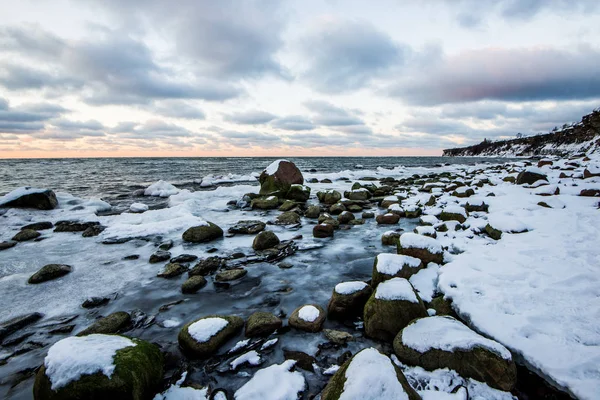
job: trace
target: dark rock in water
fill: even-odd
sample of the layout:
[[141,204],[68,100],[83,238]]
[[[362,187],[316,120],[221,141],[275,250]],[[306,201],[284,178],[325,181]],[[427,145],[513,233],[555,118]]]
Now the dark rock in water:
[[[336,203],[341,200],[342,196],[338,191],[334,190],[328,190],[326,191],[321,191],[317,193],[317,197],[321,203],[332,205]],[[328,182],[331,183],[331,181]]]
[[374,218],[375,216],[376,215],[372,212],[363,212],[362,214],[362,218],[365,219]]
[[14,241],[20,242],[32,240],[42,235],[38,232],[38,231],[30,229],[25,229],[20,231],[11,239]]
[[59,278],[71,272],[72,271],[72,267],[68,265],[60,264],[50,264],[43,267],[33,275],[29,278],[28,283],[32,284],[36,284]]
[[8,249],[13,247],[18,243],[15,241],[3,241],[5,242],[0,242],[0,251]]
[[282,320],[276,316],[270,313],[266,312],[254,312],[248,319],[246,324],[245,335],[247,337],[256,337],[267,336],[274,332],[282,327]]
[[288,269],[293,267],[294,266],[290,263],[286,262],[282,262],[278,264],[278,267],[282,269]]
[[321,210],[319,206],[315,205],[310,205],[312,206],[309,206],[304,215],[307,218],[314,219],[318,218],[321,212]]
[[246,257],[245,256],[245,254],[241,252],[237,252],[230,255],[232,256],[229,256],[233,259],[237,259]]
[[122,244],[130,241],[134,239],[135,238],[108,238],[110,239],[103,240],[102,243],[103,244],[107,245]]
[[100,225],[99,222],[83,222],[85,223],[74,221],[58,221],[55,226],[54,232],[84,232],[89,228],[95,226]]
[[341,224],[348,224],[352,221],[356,219],[355,218],[354,214],[348,211],[343,211],[338,217],[338,222]]
[[0,323],[0,342],[2,342],[4,338],[21,329],[38,321],[43,318],[43,314],[35,312],[33,313],[27,314],[15,317],[9,320]]
[[83,302],[81,306],[86,309],[99,307],[107,304],[110,300],[110,298],[106,297],[90,297]]
[[284,349],[283,352],[285,360],[296,360],[296,366],[302,369],[310,372],[314,372],[313,364],[316,364],[317,362],[315,358],[303,352]]
[[353,319],[362,315],[364,307],[372,293],[372,288],[365,283],[360,282],[356,282],[357,285],[356,290],[350,293],[339,293],[335,290],[340,286],[336,286],[333,291],[332,296],[328,305],[328,310],[327,317],[330,319],[335,319],[343,321]]
[[[138,309],[136,309],[131,312],[131,323],[133,329],[143,328],[147,328],[155,323],[156,317],[155,315],[149,315]],[[183,300],[179,300],[181,301],[173,302],[178,304],[183,302]]]
[[266,210],[278,208],[279,204],[279,200],[278,197],[274,196],[267,196],[269,197],[264,197],[256,198],[251,201],[251,208],[254,209],[259,209]]
[[[290,316],[288,323],[291,327],[301,330],[314,333],[321,330],[326,318],[326,313],[324,309],[318,305],[312,304],[301,306],[294,310]],[[313,315],[315,311],[316,308],[317,315]]]
[[208,281],[204,277],[199,275],[195,275],[187,279],[182,285],[181,289],[182,293],[187,294],[191,294],[195,293],[206,285]]
[[276,221],[275,224],[280,225],[291,225],[300,223],[301,217],[296,212],[292,211],[288,211],[283,213],[278,216]]
[[123,256],[123,260],[136,260],[140,258],[140,256],[138,255],[129,255],[124,257]]
[[169,260],[171,257],[171,253],[167,251],[159,250],[158,250],[150,256],[149,261],[149,263],[157,263]]
[[226,266],[226,260],[216,256],[212,256],[214,257],[209,257],[198,262],[189,272],[189,276],[193,276],[198,275],[205,276],[210,274],[216,271],[220,268]]
[[106,229],[106,227],[101,225],[92,225],[94,226],[90,226],[82,233],[82,237],[92,237],[97,236]]
[[23,230],[27,229],[38,230],[44,230],[53,228],[54,225],[50,222],[38,222],[26,225],[21,228]]
[[270,307],[274,307],[280,304],[281,300],[279,296],[275,294],[269,294],[264,297],[260,304],[261,306]]
[[187,242],[197,243],[201,243],[208,242],[223,236],[223,230],[218,226],[212,222],[206,221],[207,224],[189,228],[189,229],[184,232],[182,236],[183,240]]
[[[181,350],[189,357],[199,359],[206,358],[217,352],[219,348],[240,331],[244,325],[244,320],[237,316],[229,316],[214,315],[207,316],[195,321],[193,321],[183,326],[178,335],[178,340]],[[190,332],[190,328],[194,329],[195,326],[202,325],[207,318],[216,321],[222,320],[226,321],[222,329],[205,341],[196,340]]]
[[171,263],[182,263],[191,262],[196,260],[199,258],[195,255],[187,254],[182,254],[180,255],[175,257],[170,260]]
[[313,228],[313,236],[316,238],[322,238],[333,237],[334,233],[334,226],[329,224],[324,223],[320,223]]
[[85,329],[77,334],[77,336],[83,336],[93,334],[115,334],[128,328],[131,324],[131,317],[129,313],[125,312],[115,312],[105,317],[101,318]]
[[543,180],[548,181],[547,176],[543,174],[538,173],[526,170],[520,172],[517,177],[516,180],[516,184],[520,185],[523,184],[532,184],[539,180]]
[[264,222],[256,220],[244,220],[236,222],[236,224],[228,229],[228,232],[238,234],[255,234],[264,230],[266,226]]
[[180,275],[187,271],[188,268],[181,264],[177,263],[170,263],[165,266],[165,268],[161,272],[157,274],[157,277],[168,278],[172,278]]
[[327,339],[331,342],[338,345],[343,345],[350,341],[353,341],[354,339],[353,335],[347,332],[328,329],[324,329],[324,333]]
[[58,202],[55,193],[51,190],[44,190],[39,192],[29,193],[25,194],[16,199],[6,203],[0,205],[2,207],[29,208],[34,208],[42,210],[50,210],[55,208],[58,204]]
[[218,251],[218,248],[213,247],[208,249],[205,251],[208,253],[214,253]]
[[60,326],[49,331],[48,330],[49,334],[67,334],[72,332],[75,327],[75,325],[71,325],[73,324],[69,325],[66,325]]
[[247,274],[247,270],[246,270],[242,268],[235,268],[233,269],[220,271],[220,272],[216,274],[215,279],[215,281],[220,282],[226,282],[235,280],[239,279],[243,277]]
[[279,238],[271,231],[262,231],[254,238],[252,246],[254,250],[263,250],[274,247],[280,243]]
[[166,240],[159,245],[159,250],[167,251],[171,249],[172,248],[174,244],[172,240]]
[[176,305],[182,304],[184,301],[185,300],[181,299],[163,305],[160,307],[159,308],[159,312],[163,312],[167,311]]
[[306,202],[310,197],[311,190],[310,187],[300,184],[292,184],[290,188],[285,197],[285,198],[299,202]]
[[317,178],[311,178],[306,181],[309,183],[317,183],[319,182]]
[[296,184],[301,185],[305,182],[301,172],[294,163],[286,160],[278,160],[270,165],[268,169],[264,170],[259,177],[259,181],[261,185],[260,194],[263,195],[274,193],[280,193],[284,195],[288,193],[292,185]]

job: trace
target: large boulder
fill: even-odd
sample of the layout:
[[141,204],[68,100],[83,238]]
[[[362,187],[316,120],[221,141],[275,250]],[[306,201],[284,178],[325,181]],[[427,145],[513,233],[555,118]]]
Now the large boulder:
[[401,278],[408,279],[426,266],[423,263],[420,259],[409,256],[385,253],[380,253],[375,259],[372,274],[372,285],[375,287],[382,282],[396,277]]
[[91,325],[76,335],[79,336],[84,336],[94,334],[112,334],[120,332],[128,328],[131,323],[131,317],[129,313],[121,311],[119,312],[115,312],[97,320]]
[[332,296],[328,305],[328,319],[349,320],[362,315],[364,306],[372,293],[371,287],[363,281],[350,281],[340,283],[336,285],[333,291]]
[[223,230],[218,226],[212,222],[206,221],[205,224],[189,228],[184,232],[182,236],[183,240],[187,242],[200,243],[208,242],[223,236]]
[[313,236],[316,238],[322,238],[333,237],[334,235],[334,229],[335,229],[334,225],[326,223],[321,223],[319,224],[314,226],[313,229]]
[[72,271],[72,267],[68,265],[60,264],[48,264],[43,267],[30,277],[28,281],[29,284],[36,284],[56,279],[65,275]]
[[285,198],[299,202],[306,202],[310,197],[311,190],[310,187],[300,184],[292,184],[289,189]]
[[548,181],[547,177],[542,170],[538,169],[540,168],[529,167],[519,173],[516,179],[516,184],[520,185],[523,184],[532,184],[539,180],[543,180]]
[[179,333],[178,338],[179,344],[184,353],[189,357],[194,358],[205,358],[215,354],[222,345],[241,331],[244,324],[244,320],[236,316],[228,316],[212,315],[190,322],[183,326]]
[[38,371],[34,382],[33,393],[34,399],[64,400],[69,399],[134,399],[139,400],[152,398],[162,381],[164,363],[162,354],[156,345],[141,340],[112,335],[95,334],[83,337],[69,337],[59,341],[50,348],[42,366]]
[[377,399],[420,400],[419,396],[411,387],[400,369],[393,363],[391,359],[374,348],[366,348],[359,352],[343,364],[339,370],[335,373],[321,394],[321,400],[357,399]]
[[22,187],[11,192],[0,198],[0,207],[32,208],[43,210],[50,210],[57,207],[58,203],[55,193],[51,190],[45,189],[39,189],[28,187]]
[[268,312],[254,312],[248,319],[246,324],[245,335],[247,337],[254,337],[267,336],[274,332],[282,327],[282,320],[276,316]]
[[363,188],[365,187],[353,190],[344,192],[344,197],[345,197],[350,200],[358,200],[365,201],[371,198],[372,196],[371,192],[366,188]]
[[376,220],[377,224],[382,225],[391,225],[396,224],[398,223],[400,219],[400,215],[392,213],[388,213],[384,214],[381,214],[376,216]]
[[312,205],[308,207],[304,215],[307,218],[314,219],[318,218],[321,212],[321,210],[319,206],[315,205]]
[[511,391],[516,382],[516,368],[510,353],[503,345],[479,335],[460,322],[449,316],[435,316],[415,320],[397,334],[393,344],[395,352],[401,362],[411,365],[417,365],[431,371],[442,368],[448,368],[456,371],[462,376],[472,378],[486,383],[490,386],[503,391]]
[[413,233],[405,233],[400,236],[397,248],[398,254],[406,255],[420,259],[425,265],[431,262],[438,264],[443,264],[443,251],[441,243],[435,239],[426,236]]
[[326,318],[326,314],[322,307],[312,304],[314,305],[307,305],[301,306],[294,310],[289,318],[288,325],[297,329],[309,332],[317,332],[321,330]]
[[293,211],[286,211],[278,216],[276,220],[275,224],[280,225],[293,225],[297,224],[301,222],[301,218],[300,215]]
[[327,204],[330,205],[334,204],[341,200],[342,196],[338,191],[334,190],[329,190],[325,191],[320,191],[317,193],[317,197],[321,203]]
[[377,288],[367,302],[364,309],[364,320],[365,332],[367,336],[384,341],[391,342],[400,330],[407,326],[409,322],[416,318],[426,317],[428,315],[425,306],[409,281],[402,278],[394,278],[379,284]]
[[277,246],[280,242],[280,240],[274,232],[270,231],[262,231],[254,238],[252,246],[254,250],[260,251]]
[[261,185],[259,194],[264,195],[276,193],[285,197],[289,191],[292,185],[296,184],[301,185],[305,182],[301,172],[294,163],[286,160],[277,160],[272,163],[263,171],[259,177],[259,181]]

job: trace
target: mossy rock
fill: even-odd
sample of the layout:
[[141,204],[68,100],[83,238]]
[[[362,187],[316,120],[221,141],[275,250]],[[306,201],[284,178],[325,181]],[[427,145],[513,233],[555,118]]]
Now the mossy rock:
[[288,211],[279,215],[275,223],[279,225],[294,225],[300,223],[301,219],[300,215],[293,211]]
[[[216,353],[221,346],[230,339],[239,333],[244,325],[244,320],[237,316],[210,315],[188,323],[182,327],[179,333],[178,338],[179,345],[186,356],[199,359],[208,357]],[[205,342],[199,342],[192,337],[187,329],[194,323],[207,318],[220,318],[226,320],[228,324]]]
[[28,284],[37,284],[56,279],[65,275],[66,275],[72,271],[72,267],[68,265],[62,264],[48,264],[43,267],[34,274],[28,279]]
[[[321,330],[326,318],[326,313],[324,309],[318,305],[314,304],[309,304],[298,307],[294,310],[290,316],[288,322],[289,326],[293,327],[297,329],[313,333],[318,332]],[[313,306],[318,310],[319,314],[317,318],[313,321],[307,321],[299,317],[300,310],[306,306]]]
[[321,212],[321,210],[319,206],[315,205],[310,205],[312,206],[309,206],[304,215],[307,218],[314,219],[318,218]]
[[270,313],[266,312],[254,312],[248,319],[246,324],[245,333],[245,337],[258,337],[267,336],[274,332],[282,327],[282,320],[276,316]]
[[78,399],[101,400],[107,399],[116,400],[137,400],[152,399],[162,382],[164,360],[162,354],[157,346],[142,340],[130,338],[137,345],[124,348],[116,352],[113,361],[115,368],[110,378],[100,372],[89,375],[84,375],[76,381],[71,382],[57,390],[52,390],[52,384],[46,373],[46,368],[43,364],[37,372],[33,389],[33,397],[37,400],[74,400]]
[[251,201],[251,206],[252,208],[268,210],[269,209],[273,209],[278,208],[279,204],[279,202],[278,197],[274,196],[270,196],[266,197],[256,198]]
[[344,197],[350,200],[362,200],[362,201],[370,199],[372,196],[372,194],[365,185],[363,188],[353,190],[344,192]]
[[512,176],[507,176],[502,179],[505,182],[511,183],[515,183],[516,181],[516,177]]
[[467,198],[474,195],[475,193],[475,192],[471,187],[463,192],[455,191],[452,194],[452,196],[460,198]]
[[286,198],[292,200],[299,202],[306,202],[310,197],[311,190],[308,186],[297,184],[292,184],[289,189],[286,195]]
[[279,206],[278,210],[284,212],[290,211],[296,207],[298,203],[296,201],[290,200],[286,200]]
[[199,243],[203,243],[208,242],[214,240],[223,236],[223,231],[220,227],[215,224],[211,222],[207,221],[207,225],[203,225],[190,228],[183,233],[182,237],[184,241],[188,242]]
[[391,231],[390,231],[383,233],[381,239],[382,245],[387,246],[389,246],[396,245],[397,241],[401,235],[401,232]]
[[489,224],[487,224],[484,229],[485,229],[485,231],[492,239],[496,240],[500,240],[502,235],[502,231],[499,230],[494,228]]
[[157,277],[168,278],[172,278],[180,275],[187,271],[188,269],[187,267],[181,264],[177,263],[168,263],[164,268],[162,271],[157,274]]
[[468,201],[465,205],[465,208],[467,212],[485,212],[487,213],[489,209],[489,205],[482,202],[483,203],[477,204],[469,204]]
[[256,220],[240,220],[233,226],[228,229],[228,233],[241,234],[256,234],[264,230],[266,226],[264,222]]
[[201,260],[190,270],[188,274],[190,277],[199,275],[204,276],[208,275],[216,271],[220,268],[226,266],[226,261],[218,256],[213,256],[205,259]]
[[[394,399],[403,397],[401,393],[404,392],[407,396],[409,400],[420,400],[420,396],[412,389],[403,373],[389,358],[373,348],[366,348],[359,352],[343,364],[337,372],[331,378],[321,394],[321,400],[339,400],[344,392],[344,389],[348,388],[351,383],[347,383],[347,378],[346,373],[354,361],[358,362],[360,366],[367,365],[369,368],[358,371],[354,371],[362,377],[360,383],[365,395],[364,398],[375,398],[374,395],[381,399]],[[382,370],[387,372],[387,369],[394,371],[399,384],[397,385],[390,381],[384,386],[381,378]],[[392,387],[388,386],[391,383]]]
[[354,214],[348,211],[343,211],[338,217],[338,222],[341,224],[348,224],[355,220],[355,218]]
[[417,207],[418,208],[412,209],[405,209],[405,214],[406,218],[417,218],[421,216],[422,214],[422,209]]
[[207,284],[207,280],[203,276],[199,275],[189,277],[182,285],[181,288],[182,293],[187,294],[192,294],[197,292]]
[[402,247],[401,238],[397,242],[397,253],[400,254],[409,256],[420,259],[425,265],[429,264],[431,262],[438,264],[443,264],[443,252],[437,253],[432,252],[429,250],[424,248],[410,247]]
[[131,317],[129,313],[120,311],[122,312],[115,312],[97,320],[91,325],[76,335],[78,336],[82,336],[94,334],[115,334],[128,328],[131,323]]
[[228,270],[223,270],[217,273],[214,279],[217,282],[224,282],[236,280],[241,278],[247,275],[247,270],[243,268],[235,268]]
[[280,242],[280,239],[276,235],[276,234],[271,231],[262,231],[254,238],[252,246],[254,250],[260,251],[277,246]]
[[444,299],[443,295],[432,298],[431,302],[427,303],[427,307],[435,310],[437,315],[443,316],[444,315],[451,316],[455,318],[458,318],[452,307],[452,301],[448,299],[448,300]]
[[16,234],[11,238],[13,239],[11,240],[20,242],[32,240],[40,236],[41,236],[41,234],[35,230],[31,229],[22,229]]
[[[402,262],[402,266],[394,274],[390,274],[379,271],[378,266],[380,256],[387,256],[385,253],[375,258],[372,273],[371,286],[376,287],[380,283],[393,278],[401,278],[408,279],[426,266],[420,259],[407,256],[403,257],[400,255],[395,255],[391,254],[388,256],[396,257],[398,258],[398,263]],[[414,266],[418,260],[419,264]]]
[[339,202],[330,206],[329,211],[330,214],[334,215],[338,215],[347,210],[344,204],[340,202]]
[[442,212],[439,216],[439,219],[443,221],[457,221],[462,224],[466,221],[466,217],[462,214],[458,213],[455,213],[443,211]]
[[336,203],[341,200],[342,196],[340,192],[333,190],[329,190],[331,191],[321,191],[317,193],[317,197],[321,203],[327,204],[331,205]]
[[366,303],[372,294],[372,290],[371,286],[365,284],[363,288],[354,292],[342,294],[337,292],[335,288],[334,289],[327,308],[327,317],[330,319],[345,321],[343,320],[351,320],[362,315],[363,310]]
[[313,227],[313,237],[318,238],[322,238],[333,237],[334,235],[334,231],[335,229],[333,225],[325,223],[321,223]]

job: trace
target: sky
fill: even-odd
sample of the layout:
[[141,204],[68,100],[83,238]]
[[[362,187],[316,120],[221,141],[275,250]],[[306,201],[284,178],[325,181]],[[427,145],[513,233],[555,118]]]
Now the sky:
[[441,155],[442,149],[514,137],[518,133],[530,136],[579,119],[600,105],[600,3],[596,0],[371,0],[216,0],[0,0],[0,158],[162,156],[386,156]]

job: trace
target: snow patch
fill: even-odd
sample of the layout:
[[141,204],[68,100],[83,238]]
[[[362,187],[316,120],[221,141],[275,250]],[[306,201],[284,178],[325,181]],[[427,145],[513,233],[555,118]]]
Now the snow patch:
[[339,294],[346,295],[355,293],[363,289],[368,286],[365,282],[361,281],[350,281],[348,282],[343,282],[336,285],[334,291]]
[[229,322],[223,318],[215,317],[211,317],[209,318],[205,318],[191,324],[188,328],[188,332],[193,339],[200,343],[206,342],[211,338],[217,334],[227,326]]
[[377,299],[394,301],[399,300],[408,301],[414,303],[418,303],[418,299],[412,286],[408,280],[401,278],[394,278],[380,283],[377,287],[375,297]]

